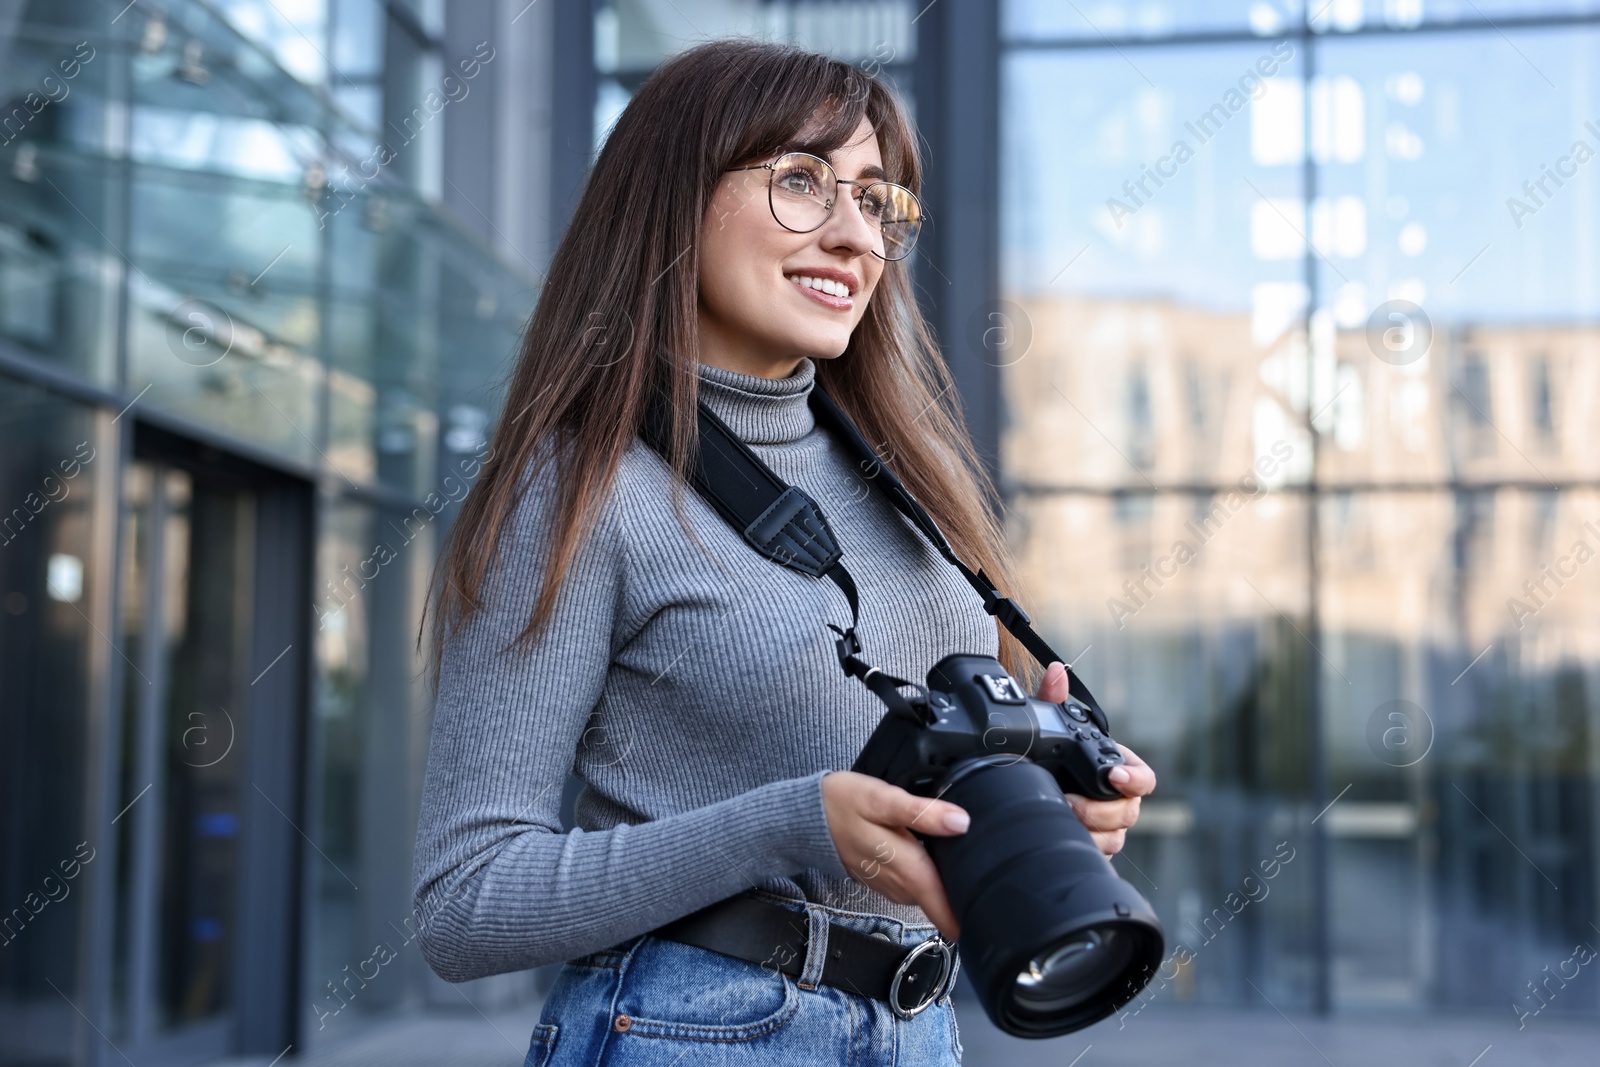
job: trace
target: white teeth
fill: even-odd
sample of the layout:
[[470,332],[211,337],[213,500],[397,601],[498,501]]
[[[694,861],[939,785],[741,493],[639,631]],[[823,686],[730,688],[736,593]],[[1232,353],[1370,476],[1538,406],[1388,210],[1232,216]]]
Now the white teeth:
[[805,276],[788,276],[791,281],[801,286],[812,288],[839,297],[847,297],[849,293],[848,287],[841,283],[836,281]]

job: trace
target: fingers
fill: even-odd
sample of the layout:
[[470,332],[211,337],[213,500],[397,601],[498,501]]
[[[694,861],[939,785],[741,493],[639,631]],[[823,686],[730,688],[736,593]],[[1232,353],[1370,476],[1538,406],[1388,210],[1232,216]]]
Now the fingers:
[[852,878],[896,902],[919,906],[945,937],[953,941],[959,934],[959,924],[946,895],[937,870],[917,834],[952,836],[965,832],[968,816],[959,806],[933,798],[920,797],[875,778],[850,772],[836,772],[823,778],[824,802],[829,811],[830,828],[843,863]]
[[1120,792],[1129,797],[1138,797],[1150,794],[1156,788],[1156,777],[1152,769],[1128,747],[1118,744],[1124,759],[1124,765],[1114,768],[1107,776],[1112,785]]
[[1099,851],[1108,857],[1118,854],[1125,845],[1127,829],[1134,825],[1138,818],[1141,800],[1137,795],[1120,800],[1102,801],[1068,793],[1063,795],[1079,820],[1086,828]]
[[919,905],[928,918],[935,926],[946,941],[954,942],[959,938],[960,925],[949,904],[941,883],[937,884],[934,889]]
[[899,795],[890,802],[885,824],[905,827],[918,833],[940,836],[954,836],[965,832],[970,824],[970,818],[965,810],[954,804],[933,798],[921,797],[891,786]]
[[970,818],[966,811],[954,804],[920,797],[912,799],[916,801],[903,825],[917,832],[938,836],[955,836],[965,833],[970,824]]
[[1091,833],[1121,831],[1133,826],[1138,819],[1141,801],[1139,797],[1132,797],[1120,800],[1106,801],[1092,800],[1076,794],[1063,794],[1079,820]]
[[959,935],[959,923],[949,902],[937,870],[921,841],[904,830],[888,832],[879,838],[872,851],[877,858],[861,862],[859,871],[851,870],[852,877],[895,902],[919,906],[946,939],[954,941]]
[[1125,829],[1106,832],[1096,832],[1091,834],[1097,848],[1107,857],[1113,856],[1119,853],[1125,845],[1126,835]]
[[1065,666],[1059,661],[1052,661],[1048,666],[1037,695],[1039,699],[1052,703],[1060,703],[1069,696],[1069,686]]

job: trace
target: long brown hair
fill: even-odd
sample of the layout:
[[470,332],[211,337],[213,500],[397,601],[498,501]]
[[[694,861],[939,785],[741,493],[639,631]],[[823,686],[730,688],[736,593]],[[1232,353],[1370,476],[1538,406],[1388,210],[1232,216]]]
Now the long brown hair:
[[[520,346],[486,463],[448,534],[431,585],[433,682],[445,639],[480,607],[479,593],[496,557],[502,531],[526,488],[524,474],[556,461],[557,489],[542,590],[517,644],[533,640],[551,621],[561,582],[596,521],[622,457],[637,434],[652,391],[660,387],[671,397],[675,512],[692,538],[682,507],[683,473],[696,440],[698,234],[715,186],[729,167],[771,158],[804,129],[811,151],[828,153],[846,144],[864,116],[876,132],[889,178],[920,192],[921,167],[913,131],[900,104],[884,84],[854,66],[790,46],[728,38],[701,45],[670,58],[645,81],[617,120],[586,182]],[[999,501],[962,420],[952,377],[914,299],[907,262],[889,262],[843,355],[816,361],[816,378],[931,515],[961,559],[992,577],[1006,594],[1018,596],[1003,530],[995,519]],[[1000,658],[1010,672],[1034,689],[1038,674],[1021,645],[1001,629]]]

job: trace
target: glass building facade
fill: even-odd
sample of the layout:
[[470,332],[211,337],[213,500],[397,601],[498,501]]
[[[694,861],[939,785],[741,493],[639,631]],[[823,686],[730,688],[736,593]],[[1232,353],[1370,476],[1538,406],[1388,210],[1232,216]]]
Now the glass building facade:
[[1600,431],[1591,412],[1600,404],[1600,4],[1584,0],[1204,0],[1061,4],[1048,0],[104,0],[0,3],[0,824],[0,1064],[186,1063],[326,1048],[419,1005],[488,1008],[537,995],[529,975],[446,988],[415,952],[408,873],[430,714],[415,636],[438,541],[476,472],[510,355],[590,160],[631,93],[663,59],[708,37],[746,33],[823,50],[893,83],[920,124],[931,218],[911,265],[980,450],[998,479],[1034,622],[1074,663],[1161,780],[1116,866],[1161,913],[1173,958],[1129,1012],[1178,1007],[1600,1016],[1600,985],[1547,985],[1577,943],[1600,945]]
[[[1142,1001],[1338,1009],[1600,1013],[1600,986],[1538,987],[1581,944],[1596,944],[1600,746],[1600,546],[1600,216],[1592,159],[1599,148],[1600,7],[1582,3],[1136,3],[1075,6],[1012,0],[1001,24],[1001,292],[1016,329],[994,352],[1005,395],[1001,462],[1012,526],[1041,614],[1118,716],[1121,736],[1160,770],[1160,785],[1118,865],[1152,898],[1182,952]],[[1257,866],[1281,847],[1295,856],[1269,885]]]
[[429,709],[415,645],[424,591],[439,537],[478,469],[502,374],[535,298],[543,238],[495,175],[527,183],[498,128],[531,119],[510,70],[549,27],[488,5],[346,0],[70,2],[0,4],[0,735],[0,1064],[179,1063],[317,1047],[383,1007],[426,1000],[436,984],[414,948],[408,873]]

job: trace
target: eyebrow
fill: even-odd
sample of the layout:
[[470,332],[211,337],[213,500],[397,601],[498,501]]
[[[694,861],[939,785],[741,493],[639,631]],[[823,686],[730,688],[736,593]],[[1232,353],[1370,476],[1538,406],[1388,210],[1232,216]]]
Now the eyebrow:
[[[832,165],[831,152],[814,143],[791,143],[782,150],[805,152],[825,159]],[[888,175],[882,168],[874,164],[867,164],[861,168],[857,175],[857,180],[870,178],[875,180],[888,181]]]

